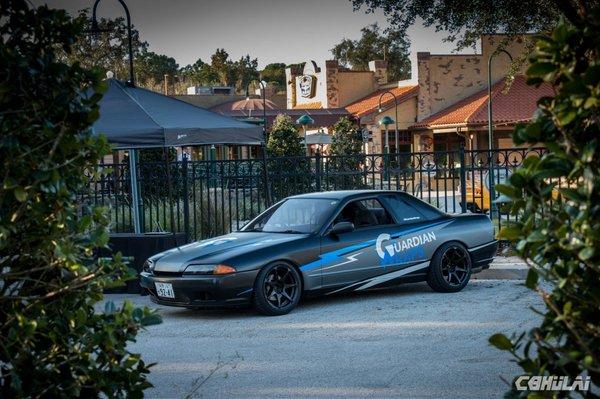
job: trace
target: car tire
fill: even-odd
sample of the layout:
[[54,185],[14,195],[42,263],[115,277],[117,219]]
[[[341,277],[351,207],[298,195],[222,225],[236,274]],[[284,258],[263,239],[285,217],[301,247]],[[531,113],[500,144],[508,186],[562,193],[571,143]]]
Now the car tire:
[[449,242],[442,245],[435,253],[431,261],[430,267],[428,272],[427,283],[434,291],[441,292],[457,292],[463,289],[467,284],[471,276],[472,263],[470,255],[463,244],[456,242]]
[[285,262],[275,262],[266,266],[259,272],[254,285],[253,305],[260,313],[271,316],[283,315],[288,313],[296,307],[300,299],[302,291],[302,281],[299,272],[291,265]]

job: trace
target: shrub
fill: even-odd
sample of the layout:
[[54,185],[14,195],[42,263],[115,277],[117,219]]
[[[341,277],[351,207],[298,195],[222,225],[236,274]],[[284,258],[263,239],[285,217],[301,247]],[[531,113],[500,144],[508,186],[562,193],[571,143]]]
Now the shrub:
[[103,86],[98,73],[84,70],[77,64],[70,66],[57,60],[56,50],[68,52],[84,27],[73,22],[64,11],[51,10],[44,6],[32,10],[24,0],[3,0],[0,10],[0,64],[2,80],[0,84],[0,174],[3,180],[0,191],[0,398],[32,397],[53,398],[90,397],[141,397],[144,389],[150,385],[146,378],[148,367],[139,356],[125,349],[144,323],[159,322],[158,317],[147,309],[135,309],[128,302],[118,309],[109,302],[104,313],[96,312],[94,307],[102,298],[102,289],[118,283],[128,276],[128,270],[118,257],[113,260],[94,260],[94,249],[107,245],[107,214],[99,207],[78,208],[76,196],[88,183],[86,172],[94,173],[99,160],[109,149],[106,140],[92,137],[89,128],[98,115],[98,104]]
[[365,157],[363,153],[363,142],[358,132],[358,128],[348,117],[342,117],[333,127],[334,132],[330,149],[330,157],[326,166],[328,170],[329,182],[336,189],[356,189],[364,186],[364,178],[361,165],[365,164]]
[[[600,34],[600,14],[597,9],[577,27],[561,23],[550,36],[540,36],[527,73],[529,84],[549,83],[555,87],[556,97],[542,98],[538,103],[537,117],[532,123],[518,127],[512,136],[516,144],[543,142],[550,152],[540,158],[528,157],[523,166],[514,172],[506,185],[499,185],[497,189],[509,204],[512,213],[520,215],[520,221],[502,229],[499,235],[514,242],[516,250],[531,266],[525,285],[541,294],[545,307],[541,324],[527,332],[509,339],[501,333],[490,337],[490,342],[501,349],[510,351],[524,371],[530,375],[569,376],[572,380],[579,375],[589,375],[596,391],[577,392],[585,397],[596,397],[600,383],[600,208]],[[529,391],[516,391],[514,385],[510,397],[536,396]],[[546,393],[556,396],[574,395],[576,392]]]
[[275,202],[290,195],[312,191],[311,188],[311,171],[310,158],[306,157],[306,152],[302,139],[299,135],[297,127],[293,123],[291,117],[281,114],[275,118],[267,145],[267,152],[269,159],[267,164],[272,200]]

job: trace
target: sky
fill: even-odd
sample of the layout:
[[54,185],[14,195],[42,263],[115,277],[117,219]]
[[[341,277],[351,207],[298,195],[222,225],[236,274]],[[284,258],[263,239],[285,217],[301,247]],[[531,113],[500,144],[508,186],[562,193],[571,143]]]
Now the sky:
[[[386,17],[381,13],[367,14],[364,10],[354,11],[350,0],[132,0],[125,0],[130,10],[133,25],[140,31],[141,38],[150,43],[150,50],[173,57],[181,67],[194,62],[199,58],[207,62],[216,48],[224,48],[234,60],[248,54],[259,61],[259,69],[272,62],[294,63],[310,60],[321,61],[332,58],[330,50],[344,38],[355,39],[360,38],[360,28],[377,21],[383,27],[387,26]],[[445,34],[417,23],[408,32],[411,43],[411,57],[414,80],[416,73],[416,52],[449,53],[454,50],[454,44],[442,42]],[[93,0],[33,0],[34,5],[45,3],[54,8],[63,8],[75,14],[79,9],[93,6]],[[117,0],[104,0],[98,5],[98,17],[114,17],[124,15],[123,9]],[[468,49],[462,52],[474,52]]]

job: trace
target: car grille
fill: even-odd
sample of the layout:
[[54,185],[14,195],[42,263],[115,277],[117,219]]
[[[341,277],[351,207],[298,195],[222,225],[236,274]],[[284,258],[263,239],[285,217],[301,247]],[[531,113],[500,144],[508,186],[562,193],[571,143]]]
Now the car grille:
[[153,273],[154,276],[173,277],[180,277],[182,276],[182,272],[174,272],[156,271],[156,269]]

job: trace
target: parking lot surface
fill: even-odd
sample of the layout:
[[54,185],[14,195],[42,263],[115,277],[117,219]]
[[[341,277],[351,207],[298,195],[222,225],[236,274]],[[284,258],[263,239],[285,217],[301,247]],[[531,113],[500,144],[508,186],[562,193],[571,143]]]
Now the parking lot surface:
[[527,306],[541,304],[540,300],[518,280],[478,280],[470,283],[462,292],[454,294],[435,293],[425,284],[407,284],[394,289],[305,300],[293,313],[278,317],[265,317],[248,310],[199,311],[159,306],[150,303],[149,298],[131,295],[107,295],[107,299],[119,302],[126,298],[140,305],[147,304],[158,308],[165,321],[142,332],[131,349],[142,354],[147,363],[156,362],[149,379],[156,387],[146,392],[149,398],[257,398],[340,397],[481,398],[501,397],[506,388],[501,376],[508,380],[519,371],[506,354],[489,346],[487,339],[492,333],[520,331],[534,325],[537,319]]

